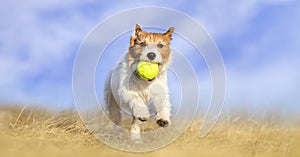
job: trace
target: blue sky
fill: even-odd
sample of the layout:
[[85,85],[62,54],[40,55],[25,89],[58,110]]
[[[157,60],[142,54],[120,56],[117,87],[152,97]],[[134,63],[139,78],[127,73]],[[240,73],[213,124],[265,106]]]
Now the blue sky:
[[[174,1],[167,0],[147,1],[95,1],[91,0],[85,1],[76,1],[70,0],[62,1],[52,0],[36,1],[32,0],[24,1],[0,1],[0,104],[14,103],[23,104],[32,104],[58,107],[62,108],[71,106],[73,102],[72,97],[72,73],[73,63],[81,43],[86,35],[100,22],[112,15],[123,10],[143,6],[161,6],[176,9],[185,13],[192,17],[204,26],[212,36],[220,50],[225,63],[227,76],[227,91],[226,104],[240,108],[257,108],[265,106],[283,109],[288,112],[299,113],[300,73],[299,69],[300,65],[300,2],[295,0],[264,0],[242,1],[234,0],[214,1],[186,1],[182,0]],[[203,78],[204,89],[208,88],[206,83],[206,78]]]

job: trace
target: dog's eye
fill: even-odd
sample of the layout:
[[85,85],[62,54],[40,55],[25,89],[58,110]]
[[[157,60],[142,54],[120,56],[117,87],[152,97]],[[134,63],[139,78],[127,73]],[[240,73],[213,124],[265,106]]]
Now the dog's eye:
[[139,42],[139,45],[144,47],[145,45],[146,47],[146,43],[145,42],[141,42],[140,44]]
[[161,44],[157,44],[157,45],[159,48],[163,48],[164,46],[164,45],[160,43]]

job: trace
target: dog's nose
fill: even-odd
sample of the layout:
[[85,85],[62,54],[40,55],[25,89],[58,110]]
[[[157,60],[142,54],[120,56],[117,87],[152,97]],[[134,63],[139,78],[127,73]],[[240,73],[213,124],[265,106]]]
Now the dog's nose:
[[150,51],[147,55],[147,56],[151,61],[155,59],[156,55],[155,53],[151,52]]

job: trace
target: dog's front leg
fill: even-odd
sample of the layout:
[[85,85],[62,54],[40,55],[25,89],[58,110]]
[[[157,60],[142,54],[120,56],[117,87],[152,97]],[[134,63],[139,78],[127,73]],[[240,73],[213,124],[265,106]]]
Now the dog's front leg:
[[[138,94],[138,93],[134,91],[130,91],[125,88],[120,88],[118,91],[119,100],[119,104],[121,104],[121,106],[128,106],[126,107],[126,111],[127,111],[131,112],[132,116],[139,120],[143,122],[144,121],[148,120],[150,118],[150,114],[147,106]],[[130,111],[128,109],[129,106]],[[126,104],[128,105],[125,105]]]
[[149,110],[147,105],[145,105],[144,101],[136,94],[135,93],[131,93],[130,95],[129,106],[131,108],[133,117],[136,119],[137,119],[143,122],[148,120],[150,119],[150,115]]
[[171,123],[170,120],[170,105],[171,107],[169,100],[166,100],[165,104],[162,106],[161,106],[160,110],[157,111],[156,120],[157,120],[157,124],[162,127],[166,127]]
[[[156,91],[152,93],[151,99],[154,106],[156,110],[156,116],[157,124],[162,127],[165,127],[169,125],[170,124],[170,120],[171,104],[169,98],[168,89],[165,88],[164,90],[156,90]],[[155,92],[158,91],[160,92]]]

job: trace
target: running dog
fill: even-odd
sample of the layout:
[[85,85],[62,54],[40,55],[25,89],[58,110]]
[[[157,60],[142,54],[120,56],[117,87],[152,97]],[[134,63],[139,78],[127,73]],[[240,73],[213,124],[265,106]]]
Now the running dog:
[[[172,39],[172,34],[174,31],[174,27],[169,28],[165,33],[155,33],[143,31],[137,23],[134,34],[130,37],[129,49],[122,61],[114,67],[107,78],[105,86],[105,100],[109,114],[110,119],[116,124],[120,124],[121,120],[121,111],[124,111],[132,115],[133,120],[130,132],[131,132],[131,138],[133,141],[141,139],[140,128],[140,124],[150,119],[150,113],[148,107],[148,105],[152,103],[155,109],[156,115],[156,121],[159,126],[164,127],[168,126],[170,123],[170,118],[171,104],[169,98],[169,91],[167,83],[167,70],[171,62],[171,57],[170,42]],[[136,71],[139,61],[157,62],[159,67],[159,73],[154,79],[146,80],[138,75]]]

